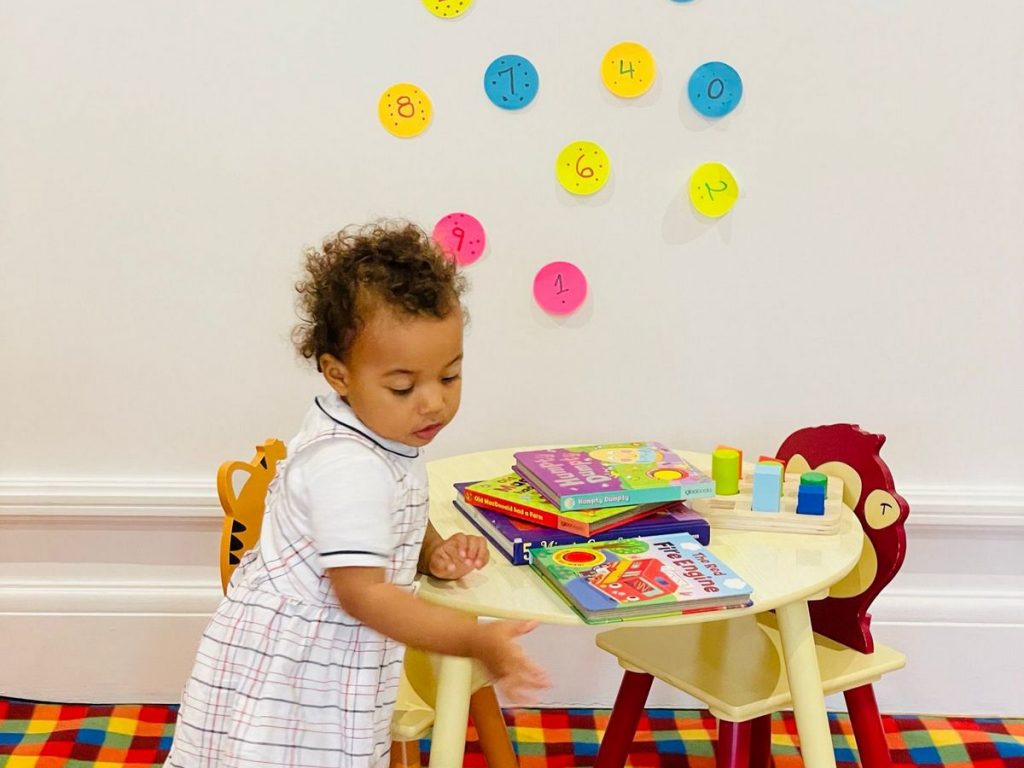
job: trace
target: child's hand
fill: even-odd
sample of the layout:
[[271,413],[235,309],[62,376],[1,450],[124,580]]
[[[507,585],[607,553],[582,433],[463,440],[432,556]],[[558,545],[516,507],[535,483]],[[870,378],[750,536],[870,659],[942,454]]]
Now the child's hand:
[[537,690],[551,686],[546,672],[527,656],[515,639],[531,631],[537,626],[537,622],[515,621],[498,621],[478,625],[478,635],[474,647],[473,655],[481,661],[492,675],[497,686],[511,703],[526,703]]
[[428,563],[429,573],[436,578],[452,580],[457,579],[474,570],[481,568],[490,560],[486,540],[479,536],[457,533],[437,544],[430,554]]

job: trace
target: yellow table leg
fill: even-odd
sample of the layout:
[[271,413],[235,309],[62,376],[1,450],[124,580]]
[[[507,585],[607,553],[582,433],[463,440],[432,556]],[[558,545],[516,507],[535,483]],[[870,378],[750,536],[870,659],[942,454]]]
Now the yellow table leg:
[[431,738],[430,763],[432,768],[462,768],[465,746],[471,688],[472,662],[469,658],[441,656],[439,661],[437,683],[437,695],[435,707],[435,719]]
[[836,768],[835,758],[825,705],[807,602],[799,600],[776,609],[781,640],[803,760],[806,768]]

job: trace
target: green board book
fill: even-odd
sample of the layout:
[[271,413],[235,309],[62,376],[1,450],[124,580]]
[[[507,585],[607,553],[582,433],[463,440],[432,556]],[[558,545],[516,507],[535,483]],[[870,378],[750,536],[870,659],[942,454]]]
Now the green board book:
[[690,612],[737,608],[751,605],[752,588],[741,576],[688,533],[674,533],[610,541],[582,543],[532,549],[531,567],[588,623],[601,623]]

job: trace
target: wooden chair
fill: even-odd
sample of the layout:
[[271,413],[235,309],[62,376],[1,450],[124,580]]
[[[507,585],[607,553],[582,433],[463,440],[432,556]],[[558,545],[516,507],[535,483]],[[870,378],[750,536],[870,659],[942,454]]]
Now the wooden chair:
[[[784,441],[776,456],[787,462],[786,472],[801,472],[813,469],[844,479],[844,502],[855,512],[864,530],[865,542],[860,560],[850,574],[831,588],[827,598],[809,604],[824,695],[843,691],[864,768],[890,768],[891,761],[872,685],[885,673],[905,666],[905,657],[896,650],[873,642],[868,606],[899,569],[905,556],[905,523],[910,507],[896,492],[890,471],[878,453],[886,437],[864,432],[854,425],[841,424],[797,430]],[[771,764],[771,713],[792,706],[774,612],[725,621],[675,627],[618,629],[597,635],[597,645],[617,657],[625,672],[596,763],[597,768],[622,768],[650,687],[655,677],[702,701],[719,721],[716,755],[719,768],[765,768]]]
[[[225,594],[232,574],[244,554],[258,542],[264,512],[266,492],[275,474],[276,464],[286,456],[286,446],[278,439],[269,439],[256,448],[256,454],[251,462],[229,461],[220,466],[217,476],[218,495],[224,514],[220,551],[220,576]],[[420,768],[419,742],[428,734],[434,721],[435,682],[429,653],[408,648],[403,669],[392,724],[391,767],[396,768]],[[493,686],[487,685],[479,669],[475,669],[470,711],[489,768],[519,768]],[[236,493],[234,477],[238,471],[248,475]]]

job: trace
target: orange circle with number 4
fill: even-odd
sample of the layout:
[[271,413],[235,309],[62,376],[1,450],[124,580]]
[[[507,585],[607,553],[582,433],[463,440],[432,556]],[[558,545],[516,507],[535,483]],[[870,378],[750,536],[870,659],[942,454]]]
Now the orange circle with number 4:
[[406,138],[416,136],[428,127],[432,116],[432,106],[429,98],[418,86],[408,83],[398,83],[390,87],[381,95],[378,106],[378,116],[383,127],[397,137]]
[[656,68],[653,56],[644,46],[634,42],[622,42],[609,49],[602,60],[601,72],[602,80],[611,93],[619,97],[630,98],[640,96],[648,90],[655,80]]
[[610,161],[605,151],[598,144],[588,141],[575,141],[562,149],[556,161],[556,175],[560,184],[569,192],[578,195],[587,195],[595,193],[603,187],[610,175]]

